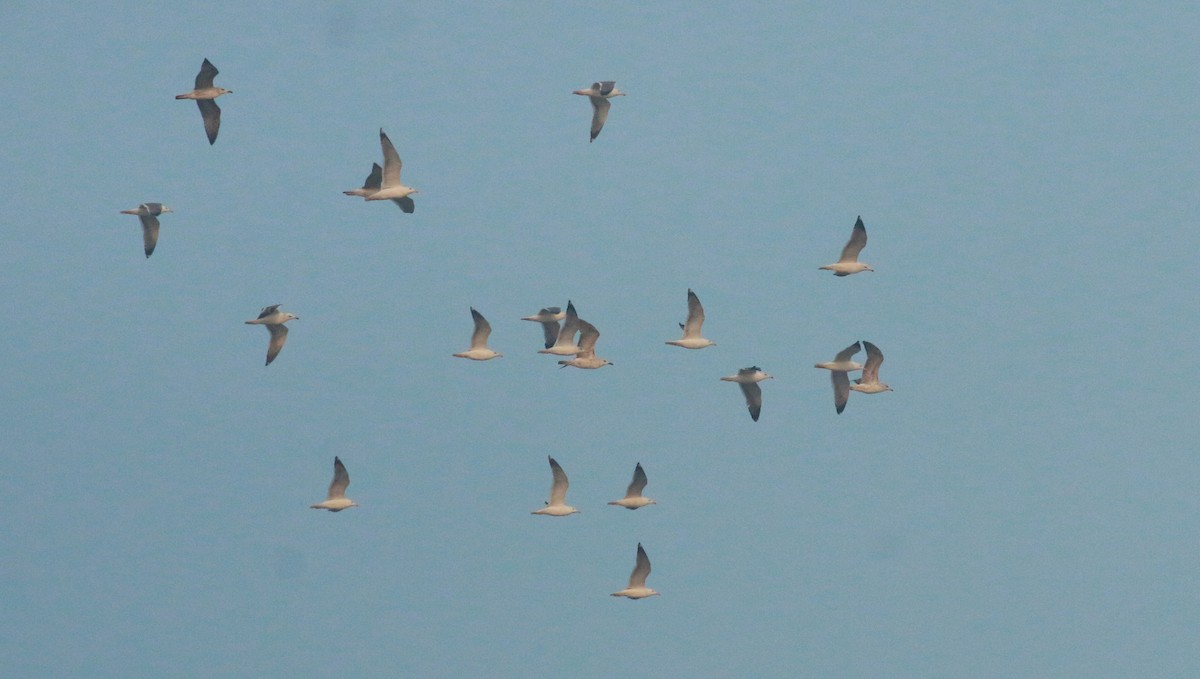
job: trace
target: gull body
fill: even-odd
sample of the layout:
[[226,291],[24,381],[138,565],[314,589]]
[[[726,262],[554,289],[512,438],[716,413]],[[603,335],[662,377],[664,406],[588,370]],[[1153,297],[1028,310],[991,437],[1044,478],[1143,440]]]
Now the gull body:
[[409,195],[419,193],[416,189],[403,185],[400,180],[402,165],[401,160],[394,146],[384,131],[380,128],[380,142],[384,160],[381,177],[381,182],[377,191],[366,196],[366,200],[371,201],[392,199],[398,204],[405,213],[412,213],[415,209],[415,205]]
[[257,319],[245,321],[246,324],[253,324],[264,325],[270,333],[270,338],[265,365],[270,365],[282,349],[287,339],[288,330],[284,323],[300,318],[290,313],[279,311],[279,304],[263,307]]
[[544,507],[530,513],[533,514],[560,517],[580,512],[579,510],[565,504],[565,497],[569,484],[567,476],[561,467],[552,457],[548,457],[552,473],[552,483],[549,499]]
[[645,583],[647,578],[651,571],[651,564],[642,546],[639,542],[635,566],[630,576],[628,587],[617,592],[612,593],[611,596],[625,597],[635,600],[660,595],[660,593],[647,587]]
[[[580,347],[576,344],[575,337],[580,328],[580,320],[572,303],[570,300],[565,312],[562,326],[553,344],[541,350],[537,353],[556,355],[572,356],[580,352]],[[546,342],[550,341],[547,333]]]
[[875,271],[868,264],[857,261],[859,254],[867,242],[867,236],[864,224],[860,215],[853,228],[851,238],[844,247],[840,258],[837,263],[819,267],[819,270],[828,270],[834,272],[835,276],[842,277],[865,271]]
[[685,323],[679,324],[683,332],[683,336],[680,340],[666,341],[666,344],[691,349],[700,349],[715,345],[715,343],[701,336],[701,329],[705,319],[704,310],[698,298],[692,290],[688,288],[688,315]]
[[470,309],[474,324],[470,350],[452,355],[456,357],[465,358],[478,361],[483,361],[502,356],[502,354],[498,353],[487,347],[487,341],[491,331],[491,327],[487,320],[476,310],[473,307]]
[[634,472],[633,478],[627,489],[625,497],[619,500],[609,502],[606,504],[624,507],[633,510],[652,504],[657,504],[654,500],[643,496],[643,491],[648,482],[647,477],[640,463],[637,463]]
[[544,345],[546,349],[553,347],[557,341],[560,328],[559,321],[565,317],[565,313],[558,307],[548,307],[540,310],[537,314],[530,316],[521,318],[521,320],[536,322],[542,324],[544,335]]
[[761,389],[757,383],[768,379],[775,379],[755,366],[740,369],[736,375],[719,378],[723,381],[734,382],[739,384],[745,398],[747,406],[753,421],[757,422],[761,412],[762,400]]
[[866,394],[875,394],[894,390],[889,386],[879,381],[878,372],[883,360],[883,354],[875,345],[866,341],[861,342],[866,349],[867,359],[860,379],[856,379],[854,384],[847,386],[851,390]]
[[350,507],[359,507],[357,503],[345,497],[345,492],[350,482],[348,473],[344,465],[337,456],[335,456],[334,467],[334,477],[329,487],[326,500],[309,506],[314,509],[326,509],[332,512],[337,512]]
[[583,369],[598,369],[607,365],[613,365],[606,359],[595,357],[595,345],[599,336],[598,330],[587,321],[579,320],[580,337],[579,342],[579,350],[575,358],[567,360],[560,360],[559,364],[563,367],[570,366]]
[[139,205],[136,209],[120,211],[123,214],[138,215],[143,230],[144,252],[148,259],[156,248],[160,224],[158,219],[159,215],[172,212],[172,209],[160,203],[150,202]]
[[[361,188],[343,191],[344,195],[361,197],[365,200],[371,195],[379,191],[382,183],[382,167],[377,163],[373,163],[373,168]],[[415,210],[415,205],[411,198],[395,198],[391,199],[394,203],[398,205],[403,212],[410,214]]]
[[831,362],[818,363],[814,365],[815,368],[826,369],[834,371],[847,371],[860,370],[864,366],[850,359],[860,350],[860,343],[856,341],[855,343],[842,350],[835,356],[835,360]]
[[215,142],[219,131],[221,111],[214,99],[233,91],[213,86],[213,80],[219,72],[206,57],[202,63],[201,68],[195,79],[194,88],[191,92],[176,95],[175,99],[180,100],[186,99],[195,100],[201,113],[207,138],[212,146]]
[[572,94],[587,96],[593,108],[593,115],[590,134],[590,142],[594,141],[604,126],[611,104],[609,99],[618,96],[625,96],[626,94],[618,90],[615,85],[615,81],[599,81],[594,83],[591,88],[576,90]]

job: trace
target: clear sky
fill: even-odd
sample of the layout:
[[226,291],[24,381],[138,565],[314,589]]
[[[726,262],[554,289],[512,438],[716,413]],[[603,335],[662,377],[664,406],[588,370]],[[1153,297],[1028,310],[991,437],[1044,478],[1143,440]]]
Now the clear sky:
[[[0,4],[0,148],[5,238],[0,250],[0,462],[0,658],[9,677],[647,676],[652,677],[1175,677],[1200,675],[1198,375],[1200,9],[1193,3],[694,3],[159,3],[14,2]],[[616,365],[599,371],[561,370],[539,348],[540,328],[518,318],[569,300],[600,330],[599,353]],[[880,375],[895,392],[852,399],[835,415],[827,372],[812,368],[855,340],[872,340],[888,356]],[[380,159],[379,127],[397,144],[417,213],[345,197]],[[210,148],[194,103],[180,100],[206,56],[221,70],[223,129]],[[264,368],[267,332],[242,323],[275,302],[299,316],[278,360]],[[862,258],[877,270],[842,279],[816,269],[835,260],[859,214],[871,237]],[[705,304],[712,348],[692,352],[662,344],[677,337],[690,286]],[[570,91],[612,78],[623,91],[596,143],[587,143],[591,106]],[[578,516],[533,517],[549,487],[548,453],[566,468]],[[357,508],[335,514],[307,509],[323,498],[336,454],[348,465]],[[499,359],[480,364],[450,357],[468,346],[471,305],[490,318]],[[761,421],[751,422],[738,388],[718,379],[752,364],[768,371]],[[169,204],[156,253],[145,259],[137,218],[117,213],[149,200]],[[640,540],[653,562],[652,600],[620,600]],[[638,461],[659,504],[632,512],[603,504],[621,496]]]

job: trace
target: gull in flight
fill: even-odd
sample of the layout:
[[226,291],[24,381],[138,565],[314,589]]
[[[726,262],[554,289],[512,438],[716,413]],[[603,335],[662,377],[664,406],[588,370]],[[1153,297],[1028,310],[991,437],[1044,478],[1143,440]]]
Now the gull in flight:
[[601,81],[593,83],[592,88],[576,90],[572,94],[588,96],[594,110],[591,127],[590,142],[595,140],[605,124],[611,104],[609,99],[618,96],[626,96],[625,92],[620,92],[615,85],[615,81]]
[[279,304],[263,307],[257,319],[245,321],[246,324],[252,324],[265,325],[270,334],[270,338],[265,365],[270,365],[282,349],[287,339],[288,330],[284,323],[300,318],[292,314],[279,311]]
[[128,214],[138,216],[143,229],[144,251],[147,258],[154,252],[158,238],[160,224],[157,217],[164,213],[171,213],[172,209],[160,203],[151,202],[140,204],[137,209],[121,211],[121,214]]
[[710,346],[715,346],[715,343],[701,336],[701,328],[705,319],[704,310],[698,298],[692,290],[688,288],[688,314],[686,322],[679,324],[684,336],[680,340],[668,341],[665,344],[691,349],[700,349]]
[[[568,356],[577,354],[581,349],[575,342],[575,335],[580,331],[580,321],[572,302],[569,300],[561,329],[558,332],[557,337],[552,344],[541,350],[537,353]],[[550,342],[548,326],[544,326],[546,343]]]
[[753,421],[757,422],[760,415],[762,404],[761,389],[757,383],[774,377],[766,373],[756,366],[739,369],[736,375],[719,378],[723,381],[734,382],[738,383],[744,395],[746,403]]
[[855,384],[849,385],[849,389],[866,394],[874,394],[893,390],[889,385],[879,382],[878,375],[879,369],[884,359],[882,352],[872,343],[864,341],[862,342],[867,354],[867,361],[862,370],[862,377],[855,380]]
[[651,571],[651,564],[642,545],[638,543],[636,564],[630,576],[629,583],[627,588],[611,594],[611,596],[621,596],[636,600],[661,594],[656,591],[645,586],[645,582]]
[[606,359],[595,357],[595,345],[599,336],[598,330],[587,321],[579,320],[580,337],[576,357],[572,359],[559,361],[560,366],[564,367],[569,366],[585,369],[597,369],[607,365],[614,365]]
[[476,310],[472,306],[470,310],[474,323],[474,328],[472,336],[470,350],[452,355],[456,357],[465,358],[478,361],[483,361],[502,356],[502,354],[498,353],[487,347],[487,341],[491,331],[491,327],[487,320]]
[[546,515],[558,517],[578,513],[578,509],[565,504],[565,498],[569,483],[567,476],[559,464],[552,457],[548,457],[553,479],[549,499],[544,508],[531,512],[531,514]]
[[201,113],[207,137],[211,145],[215,143],[219,131],[221,111],[214,99],[233,91],[213,86],[213,80],[219,72],[206,57],[195,79],[194,89],[187,93],[176,95],[175,99],[179,100],[186,99],[195,100]]
[[[372,195],[380,190],[382,181],[382,167],[377,163],[373,163],[372,172],[369,174],[361,188],[343,191],[344,195],[362,197],[365,201],[368,196]],[[412,214],[415,209],[415,205],[411,198],[394,198],[391,200],[400,207],[402,211],[408,214]]]
[[[415,204],[409,195],[417,193],[417,190],[403,185],[400,180],[402,164],[401,160],[394,146],[384,131],[380,128],[380,142],[384,158],[381,181],[377,191],[365,196],[365,200],[370,201],[391,199],[400,207],[403,212],[411,214],[415,209]],[[368,177],[369,184],[372,177]]]
[[565,314],[560,307],[548,307],[542,309],[535,315],[521,318],[521,320],[536,322],[541,324],[543,328],[545,349],[549,349],[556,344],[560,328],[558,322],[564,318]]
[[311,505],[310,508],[319,509],[326,509],[332,512],[337,512],[350,507],[359,507],[357,503],[345,497],[345,492],[350,482],[348,473],[344,465],[337,456],[335,456],[334,467],[334,476],[328,490],[327,499],[321,502]]
[[844,349],[837,354],[834,361],[815,364],[815,368],[827,369],[831,371],[831,381],[834,394],[835,407],[838,414],[842,413],[847,403],[850,389],[848,371],[859,370],[864,367],[851,359],[860,349],[860,343],[856,341],[855,343]]
[[608,505],[613,505],[628,508],[626,509],[635,510],[641,507],[652,504],[657,504],[654,500],[644,497],[642,493],[648,482],[647,477],[640,463],[637,463],[634,472],[633,478],[627,489],[625,497],[619,500],[608,502]]
[[835,276],[842,277],[865,271],[875,271],[868,264],[857,261],[859,254],[867,243],[867,235],[864,224],[860,216],[853,227],[852,236],[843,249],[840,259],[837,263],[820,267],[819,270],[828,270],[834,272]]

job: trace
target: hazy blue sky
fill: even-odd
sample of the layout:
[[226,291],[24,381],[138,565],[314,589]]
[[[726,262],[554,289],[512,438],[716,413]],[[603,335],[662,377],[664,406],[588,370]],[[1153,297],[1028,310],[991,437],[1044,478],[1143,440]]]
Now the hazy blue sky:
[[[263,3],[31,3],[0,3],[0,170],[6,238],[0,249],[1,386],[0,673],[15,677],[615,677],[1175,677],[1200,675],[1198,386],[1200,9],[1193,3],[776,3]],[[537,350],[541,331],[518,317],[571,300],[600,331],[599,353],[616,364],[600,371],[562,370]],[[827,373],[811,366],[861,338],[881,346],[892,394],[853,397],[836,416]],[[381,126],[400,150],[417,213],[345,197],[378,161]],[[223,129],[210,148],[194,103],[180,100],[206,56],[221,70]],[[264,369],[267,332],[241,323],[275,302],[299,316],[281,357]],[[713,348],[689,352],[662,343],[677,336],[690,286],[705,303]],[[840,279],[816,268],[835,260],[859,214],[871,237],[863,256],[877,271]],[[598,140],[587,143],[591,107],[571,90],[613,78],[624,91]],[[347,463],[358,508],[336,514],[307,509],[324,496],[335,454]],[[738,389],[717,379],[750,364],[768,370],[761,421],[751,422]],[[549,490],[548,453],[568,471],[575,517],[532,517]],[[625,586],[639,541],[646,545],[660,597],[636,602],[607,596]],[[450,357],[468,346],[471,305],[489,317],[500,359],[480,364]],[[145,259],[137,219],[117,213],[147,200],[169,204],[156,253]],[[640,460],[659,505],[633,512],[613,507]]]

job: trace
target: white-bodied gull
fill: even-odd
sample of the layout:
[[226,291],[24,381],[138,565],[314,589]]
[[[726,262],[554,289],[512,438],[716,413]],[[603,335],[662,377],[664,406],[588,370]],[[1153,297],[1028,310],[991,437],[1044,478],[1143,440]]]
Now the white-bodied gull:
[[559,361],[560,366],[565,367],[570,366],[583,369],[597,369],[607,365],[614,365],[606,359],[595,357],[595,346],[600,334],[594,326],[581,318],[578,322],[580,334],[579,338],[578,351],[573,359]]
[[380,128],[380,140],[384,161],[382,168],[381,183],[377,191],[364,197],[367,201],[384,200],[393,200],[406,213],[412,214],[415,209],[415,204],[409,195],[419,193],[416,189],[401,184],[401,176],[402,162],[394,146],[384,131]]
[[491,331],[491,327],[487,320],[476,310],[472,306],[470,310],[473,319],[474,325],[470,349],[464,352],[452,354],[456,357],[465,358],[478,361],[483,361],[502,356],[502,355],[487,347],[487,341]]
[[600,81],[593,83],[592,88],[576,90],[572,94],[587,96],[594,110],[590,134],[590,143],[598,136],[606,121],[611,104],[609,99],[618,96],[626,96],[625,92],[620,92],[615,85],[615,81]]
[[531,512],[531,514],[544,515],[559,517],[579,512],[579,510],[565,504],[565,498],[569,485],[567,476],[559,464],[552,457],[548,457],[552,473],[552,483],[549,500],[546,502],[546,506],[538,510]]
[[855,380],[855,384],[849,385],[849,389],[866,394],[875,394],[893,390],[890,386],[879,381],[878,372],[884,358],[882,352],[873,344],[867,341],[862,342],[867,354],[867,360],[862,370],[861,378]]
[[611,596],[625,597],[635,600],[660,595],[660,593],[646,586],[646,580],[651,572],[651,565],[647,555],[642,545],[638,543],[636,562],[635,566],[630,576],[628,587],[617,592],[612,593]]
[[155,249],[159,233],[160,224],[157,217],[162,214],[172,212],[171,208],[156,202],[150,202],[139,205],[136,209],[120,211],[123,214],[138,215],[143,231],[144,251],[146,258],[149,258]]
[[748,409],[753,421],[757,422],[761,413],[762,401],[761,389],[757,383],[774,377],[755,366],[740,369],[736,375],[719,378],[723,381],[738,383],[744,395]]
[[628,487],[624,498],[616,501],[611,501],[606,504],[624,507],[633,510],[652,504],[657,504],[654,500],[643,496],[643,491],[648,482],[647,477],[640,463],[636,463],[632,480]]
[[321,502],[309,506],[314,509],[326,509],[332,512],[337,512],[350,507],[359,507],[357,503],[345,497],[345,493],[350,481],[348,473],[344,465],[337,456],[335,456],[334,467],[334,476],[328,490],[327,499]]
[[[571,356],[576,354],[581,350],[574,339],[580,328],[580,320],[572,303],[570,300],[564,315],[563,323],[553,344],[544,349],[538,350],[538,353],[565,356]],[[545,340],[549,342],[548,335]]]
[[689,287],[688,292],[688,312],[686,323],[679,324],[683,332],[683,336],[680,340],[666,341],[666,344],[691,349],[700,349],[710,346],[715,346],[715,343],[701,336],[701,329],[705,319],[704,310],[696,294]]
[[830,265],[819,267],[819,270],[828,270],[834,272],[835,276],[842,277],[865,271],[875,271],[868,264],[857,261],[859,254],[867,243],[867,235],[863,221],[859,215],[853,228],[851,237],[844,247],[838,262]]
[[180,100],[186,99],[195,100],[201,113],[206,134],[211,146],[215,142],[219,131],[221,110],[214,100],[224,94],[232,93],[232,91],[219,87],[215,87],[213,83],[215,77],[219,72],[206,57],[195,79],[194,89],[187,93],[176,95],[175,99]]
[[257,319],[245,321],[246,324],[253,324],[264,325],[270,333],[270,338],[265,365],[270,365],[282,349],[287,339],[288,329],[283,323],[300,318],[290,313],[279,311],[279,304],[263,307]]

